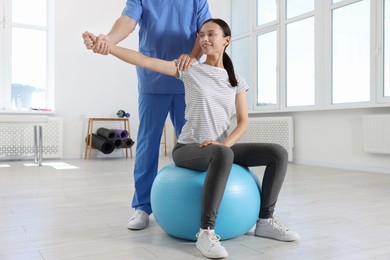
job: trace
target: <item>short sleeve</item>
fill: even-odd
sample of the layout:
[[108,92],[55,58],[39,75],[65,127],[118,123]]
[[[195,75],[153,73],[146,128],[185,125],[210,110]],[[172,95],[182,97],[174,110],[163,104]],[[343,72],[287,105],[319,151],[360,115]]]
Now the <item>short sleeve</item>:
[[[199,63],[198,61],[194,61],[191,66],[187,71],[182,71],[178,69],[179,75],[177,78],[181,80],[183,80],[186,75],[187,75],[190,70],[191,70],[192,66],[196,66],[200,64]],[[177,59],[173,60],[175,61],[176,64],[178,60]]]
[[239,93],[243,91],[248,91],[249,89],[249,87],[244,78],[237,74],[236,75],[236,76],[238,83],[236,92]]
[[198,32],[205,21],[211,18],[211,16],[207,0],[199,0],[199,6],[197,16],[197,30]]
[[140,0],[127,0],[126,3],[126,5],[123,11],[122,10],[122,15],[128,16],[135,20],[138,24],[141,18],[143,9],[142,6],[142,4]]

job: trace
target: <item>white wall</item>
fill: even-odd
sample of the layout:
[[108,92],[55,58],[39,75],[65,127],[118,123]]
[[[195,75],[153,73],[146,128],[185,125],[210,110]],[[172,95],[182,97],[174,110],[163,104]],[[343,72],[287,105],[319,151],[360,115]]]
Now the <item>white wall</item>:
[[[137,79],[134,67],[126,64],[109,56],[96,55],[86,50],[82,41],[81,33],[86,30],[97,33],[107,33],[125,5],[125,0],[118,1],[104,0],[95,1],[91,0],[78,1],[74,0],[57,0],[56,5],[56,115],[64,118],[64,158],[83,158],[84,146],[84,140],[86,133],[86,117],[95,115],[102,116],[115,116],[117,109],[123,109],[131,113],[131,129],[132,137],[135,141],[138,126],[137,113]],[[390,172],[390,156],[364,153],[362,149],[362,116],[367,114],[384,113],[390,113],[390,108],[372,109],[341,110],[313,112],[302,112],[271,114],[263,114],[259,116],[292,115],[295,120],[295,143],[294,158],[296,163],[365,170],[372,170],[382,172]],[[219,17],[230,23],[230,10],[229,1],[223,0],[209,0],[210,8],[214,17]],[[137,50],[137,32],[121,44]],[[168,149],[172,150],[172,130],[169,124],[168,129]],[[97,153],[93,156],[107,156]]]
[[377,172],[390,173],[390,155],[367,153],[363,151],[363,116],[373,114],[390,114],[390,108],[372,108],[368,109],[351,109],[286,113],[260,115],[262,116],[283,116],[288,115],[294,117],[294,139],[295,143],[294,152],[294,162],[300,164],[314,165],[328,167],[351,169],[365,171],[373,171]]
[[[123,8],[125,1],[119,1],[101,0],[97,1],[91,0],[78,1],[74,0],[61,0],[56,2],[56,36],[55,40],[56,58],[55,78],[56,86],[56,115],[64,118],[64,156],[70,158],[81,158],[84,147],[84,139],[86,135],[86,117],[93,116],[109,117],[114,116],[117,110],[121,109],[130,112],[132,116],[137,114],[137,81],[134,67],[108,56],[97,55],[85,48],[81,35],[86,30],[96,33],[107,33]],[[137,48],[137,34],[133,34],[133,39],[127,40],[123,44],[132,48]],[[137,120],[133,117],[130,122],[132,133],[136,133]]]

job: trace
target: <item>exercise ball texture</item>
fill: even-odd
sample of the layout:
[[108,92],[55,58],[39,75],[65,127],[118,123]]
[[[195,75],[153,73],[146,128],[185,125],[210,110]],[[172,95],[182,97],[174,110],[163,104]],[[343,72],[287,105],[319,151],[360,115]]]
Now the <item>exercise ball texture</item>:
[[[179,167],[174,164],[170,164],[160,170],[156,177],[152,186],[151,195],[151,204],[154,216],[157,222],[165,232],[173,236],[178,238],[195,241],[200,228],[201,212],[202,189],[207,171],[202,172]],[[248,232],[256,223],[260,209],[260,188],[258,180],[254,173],[247,168],[234,164],[231,171],[219,210],[215,227],[215,232],[220,235],[222,240],[238,237]]]

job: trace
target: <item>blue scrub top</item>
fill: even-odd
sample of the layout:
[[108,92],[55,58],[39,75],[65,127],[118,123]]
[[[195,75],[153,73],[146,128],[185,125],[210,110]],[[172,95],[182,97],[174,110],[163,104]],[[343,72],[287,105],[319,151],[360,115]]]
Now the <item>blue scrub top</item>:
[[[177,59],[183,53],[189,54],[194,46],[198,30],[207,19],[211,18],[208,5],[207,0],[128,0],[122,14],[132,18],[139,24],[139,51],[143,54],[151,57],[155,57],[166,60],[172,60]],[[160,74],[150,70],[137,67],[138,83],[138,87],[139,93],[178,94],[184,94],[184,88],[181,81],[173,77]]]

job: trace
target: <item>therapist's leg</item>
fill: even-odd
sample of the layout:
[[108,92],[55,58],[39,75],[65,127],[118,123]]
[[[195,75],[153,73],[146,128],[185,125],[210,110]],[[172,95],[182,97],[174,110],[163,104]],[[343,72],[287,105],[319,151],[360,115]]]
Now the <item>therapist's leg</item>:
[[158,168],[159,155],[161,138],[165,121],[172,102],[172,95],[164,94],[139,94],[139,126],[136,147],[134,174],[135,191],[132,203],[132,207],[136,209],[136,213],[130,220],[127,227],[130,229],[142,229],[146,227],[149,221],[149,216],[152,212],[150,201],[150,195],[152,184],[157,174]]

